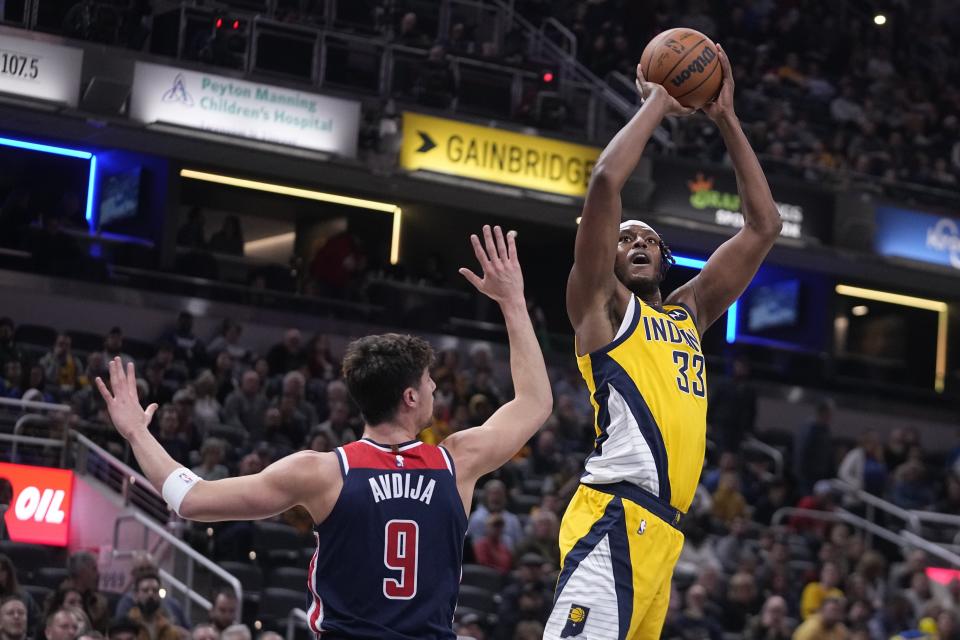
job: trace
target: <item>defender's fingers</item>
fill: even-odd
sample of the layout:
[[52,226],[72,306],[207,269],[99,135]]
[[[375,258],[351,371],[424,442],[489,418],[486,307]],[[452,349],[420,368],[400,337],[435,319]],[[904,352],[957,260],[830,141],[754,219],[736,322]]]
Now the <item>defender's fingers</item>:
[[509,256],[504,238],[503,232],[500,226],[494,226],[494,234],[498,256],[505,261],[509,259]]
[[512,230],[507,233],[508,256],[510,260],[516,261],[517,259],[516,241],[517,231]]
[[482,246],[478,237],[476,234],[472,234],[470,238],[475,254],[482,268],[486,270],[490,264],[490,260]]
[[105,401],[110,402],[114,399],[112,395],[101,378],[97,377],[95,381],[97,387]]
[[492,263],[496,265],[501,262],[498,254],[490,225],[484,225],[483,227],[484,245]]
[[482,281],[477,275],[467,268],[461,268],[457,271],[466,278],[466,280],[479,290],[481,285]]

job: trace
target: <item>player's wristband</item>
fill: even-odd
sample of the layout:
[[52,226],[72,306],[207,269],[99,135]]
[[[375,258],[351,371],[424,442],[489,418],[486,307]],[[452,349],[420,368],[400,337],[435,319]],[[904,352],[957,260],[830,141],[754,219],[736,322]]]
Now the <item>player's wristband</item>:
[[180,507],[187,493],[197,485],[201,478],[187,468],[181,467],[172,472],[163,483],[162,490],[162,496],[172,510],[180,516]]

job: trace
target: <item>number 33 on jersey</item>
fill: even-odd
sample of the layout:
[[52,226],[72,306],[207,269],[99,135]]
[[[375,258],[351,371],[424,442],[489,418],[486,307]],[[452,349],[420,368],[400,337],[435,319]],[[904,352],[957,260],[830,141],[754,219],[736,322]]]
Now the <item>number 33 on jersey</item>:
[[578,364],[590,391],[595,410],[597,436],[594,453],[588,458],[583,482],[603,484],[625,480],[642,487],[683,512],[687,511],[694,495],[704,454],[707,395],[705,363],[694,318],[685,306],[666,305],[661,309],[652,307],[633,296],[614,340],[603,348],[578,358]]

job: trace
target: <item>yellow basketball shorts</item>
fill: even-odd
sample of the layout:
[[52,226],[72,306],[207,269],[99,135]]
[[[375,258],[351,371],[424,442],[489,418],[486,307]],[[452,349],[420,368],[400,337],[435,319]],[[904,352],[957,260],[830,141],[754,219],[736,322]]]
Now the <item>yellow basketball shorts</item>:
[[668,608],[673,570],[682,548],[683,536],[677,527],[681,514],[638,487],[621,482],[614,485],[580,485],[563,517],[559,539],[562,565],[555,596],[553,609],[545,629],[544,639],[581,638],[592,640],[654,640],[659,638]]

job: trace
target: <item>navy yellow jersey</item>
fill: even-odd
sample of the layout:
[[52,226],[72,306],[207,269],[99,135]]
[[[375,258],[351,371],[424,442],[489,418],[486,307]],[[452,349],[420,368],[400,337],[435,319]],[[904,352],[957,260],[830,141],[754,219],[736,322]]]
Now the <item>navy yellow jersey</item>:
[[595,412],[596,441],[594,453],[585,462],[584,484],[611,484],[625,481],[640,487],[681,512],[686,512],[692,502],[701,473],[705,449],[707,390],[705,362],[700,343],[700,337],[690,310],[684,306],[666,305],[661,310],[651,307],[633,295],[614,341],[602,348],[578,358],[578,365],[589,389]]
[[343,489],[329,516],[315,528],[317,547],[309,568],[310,592],[308,616],[311,629],[325,640],[347,639],[411,640],[456,638],[451,626],[458,595],[467,518],[457,487],[453,459],[445,449],[415,441],[392,447],[364,439],[336,449],[343,478]]

